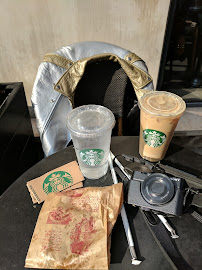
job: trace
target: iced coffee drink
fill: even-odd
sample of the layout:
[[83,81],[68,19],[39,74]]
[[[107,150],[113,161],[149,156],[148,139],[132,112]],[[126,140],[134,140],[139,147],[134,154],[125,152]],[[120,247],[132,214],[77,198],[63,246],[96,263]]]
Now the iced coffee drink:
[[167,92],[163,91],[152,91],[142,96],[139,102],[140,112],[140,125],[139,148],[139,152],[142,157],[152,162],[159,161],[163,159],[165,155],[174,132],[178,122],[180,118],[186,109],[186,105],[182,98],[172,93]]

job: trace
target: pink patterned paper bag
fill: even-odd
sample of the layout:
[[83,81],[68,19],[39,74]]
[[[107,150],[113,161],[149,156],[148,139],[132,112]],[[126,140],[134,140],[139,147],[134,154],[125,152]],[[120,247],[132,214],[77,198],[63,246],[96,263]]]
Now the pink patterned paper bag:
[[68,191],[63,191],[59,193],[49,194],[45,201],[38,218],[26,259],[25,267],[30,268],[53,269],[108,269],[110,261],[110,236],[111,232],[121,208],[123,200],[123,193],[122,195],[123,185],[120,183],[115,185],[104,187],[90,187]]

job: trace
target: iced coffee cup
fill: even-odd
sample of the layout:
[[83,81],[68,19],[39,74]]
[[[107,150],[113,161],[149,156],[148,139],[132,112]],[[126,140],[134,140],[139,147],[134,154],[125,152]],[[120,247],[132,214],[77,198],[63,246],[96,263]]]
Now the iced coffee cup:
[[115,124],[115,118],[112,112],[108,109],[102,106],[96,105],[85,105],[72,110],[67,119],[67,127],[71,134],[73,143],[76,153],[78,161],[81,171],[86,178],[93,179],[97,179],[103,176],[107,173],[108,167],[108,159],[110,147],[112,129]]
[[172,93],[167,92],[163,91],[152,91],[142,96],[139,102],[140,112],[140,125],[139,148],[139,152],[142,157],[152,162],[156,162],[162,160],[165,155],[169,145],[178,122],[180,118],[186,109],[186,105],[182,98]]

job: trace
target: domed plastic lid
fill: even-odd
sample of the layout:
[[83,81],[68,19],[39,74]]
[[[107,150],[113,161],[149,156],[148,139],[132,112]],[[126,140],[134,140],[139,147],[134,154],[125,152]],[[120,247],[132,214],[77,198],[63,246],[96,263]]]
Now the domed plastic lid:
[[88,137],[95,136],[99,133],[101,133],[105,132],[109,129],[113,128],[115,124],[115,118],[113,114],[110,110],[105,107],[98,105],[85,105],[74,109],[70,113],[67,118],[67,127],[73,135],[84,137]]
[[168,176],[165,175],[160,173],[156,173],[149,175],[143,182],[141,186],[141,192],[143,197],[149,204],[156,205],[161,205],[166,203],[170,201],[172,198],[174,194],[174,185],[173,183]]
[[139,107],[147,113],[160,116],[162,117],[167,116],[175,117],[181,114],[185,111],[186,107],[184,100],[180,97],[172,93],[164,91],[151,91],[142,96],[139,102]]

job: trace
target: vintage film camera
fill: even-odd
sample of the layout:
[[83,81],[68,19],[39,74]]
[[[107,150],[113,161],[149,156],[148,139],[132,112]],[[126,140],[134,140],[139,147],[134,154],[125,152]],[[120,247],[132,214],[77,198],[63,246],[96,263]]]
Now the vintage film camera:
[[128,194],[127,200],[129,204],[135,205],[140,207],[145,210],[152,210],[156,212],[159,212],[178,216],[182,214],[184,193],[183,190],[183,179],[178,178],[174,177],[170,177],[164,174],[160,173],[154,173],[150,174],[142,173],[138,171],[135,171],[132,176],[131,180],[129,181]]

